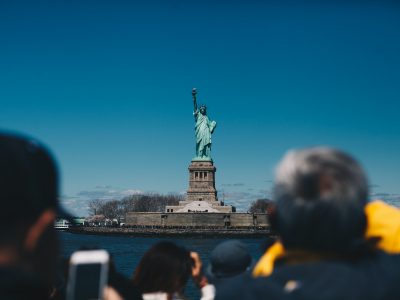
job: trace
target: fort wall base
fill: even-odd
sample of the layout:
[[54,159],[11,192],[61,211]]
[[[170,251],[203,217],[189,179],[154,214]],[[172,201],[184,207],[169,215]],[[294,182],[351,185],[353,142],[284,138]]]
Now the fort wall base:
[[182,228],[202,228],[211,230],[220,229],[245,229],[254,228],[265,229],[269,228],[268,218],[267,214],[239,213],[166,213],[147,212],[145,213],[135,212],[131,212],[126,214],[125,222],[126,226],[133,227]]

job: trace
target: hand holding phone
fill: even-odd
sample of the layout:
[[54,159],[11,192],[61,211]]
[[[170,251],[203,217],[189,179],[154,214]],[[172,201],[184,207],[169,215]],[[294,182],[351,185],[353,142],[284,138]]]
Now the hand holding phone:
[[104,291],[107,284],[109,264],[109,254],[104,250],[92,250],[88,251],[78,251],[73,253],[70,260],[68,281],[67,290],[67,300],[102,300],[104,297]]

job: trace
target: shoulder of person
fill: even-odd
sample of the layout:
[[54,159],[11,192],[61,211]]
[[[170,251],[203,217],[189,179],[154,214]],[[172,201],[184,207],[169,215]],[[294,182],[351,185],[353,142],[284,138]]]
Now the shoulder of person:
[[368,281],[368,289],[372,290],[370,292],[378,295],[377,299],[400,299],[400,287],[399,283],[400,275],[400,254],[389,254],[379,250],[375,255],[368,259],[360,261],[357,266],[359,271],[364,274]]
[[391,254],[381,250],[378,250],[372,254],[358,260],[354,263],[359,269],[363,269],[367,270],[372,269],[378,269],[382,271],[386,271],[390,272],[395,271],[400,273],[400,254]]
[[275,299],[273,300],[283,299],[282,289],[276,285],[267,277],[254,278],[249,275],[241,275],[234,278],[225,280],[220,282],[216,287],[216,300],[245,300],[268,299]]

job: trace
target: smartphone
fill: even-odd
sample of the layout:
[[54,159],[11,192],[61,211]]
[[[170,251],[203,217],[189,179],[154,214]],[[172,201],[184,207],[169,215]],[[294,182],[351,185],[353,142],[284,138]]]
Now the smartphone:
[[107,251],[103,250],[91,250],[89,251],[77,251],[73,253],[70,259],[67,289],[67,300],[102,300],[104,295],[104,290],[106,286],[108,278],[109,260],[109,255]]

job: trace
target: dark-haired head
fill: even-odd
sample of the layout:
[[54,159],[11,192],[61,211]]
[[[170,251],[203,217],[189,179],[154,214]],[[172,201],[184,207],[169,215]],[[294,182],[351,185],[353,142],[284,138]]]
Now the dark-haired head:
[[135,271],[133,278],[134,282],[142,293],[161,292],[165,292],[171,294],[182,291],[186,284],[191,274],[192,262],[189,251],[182,247],[178,246],[171,242],[160,242],[151,247],[144,255]]
[[58,171],[54,160],[48,150],[39,142],[32,138],[6,132],[0,132],[0,188],[1,192],[0,201],[3,207],[0,213],[0,254],[3,258],[2,263],[17,264],[34,273],[39,279],[49,282],[53,281],[58,249],[57,237],[54,227],[54,220],[59,209],[58,194]]
[[319,147],[297,151],[291,151],[286,155],[278,166],[277,171],[275,185],[276,213],[274,223],[286,249],[291,250],[304,250],[322,253],[348,254],[360,247],[364,240],[364,234],[366,227],[366,217],[364,211],[364,207],[367,202],[368,192],[368,183],[364,172],[358,163],[350,156],[345,153],[335,149]]

